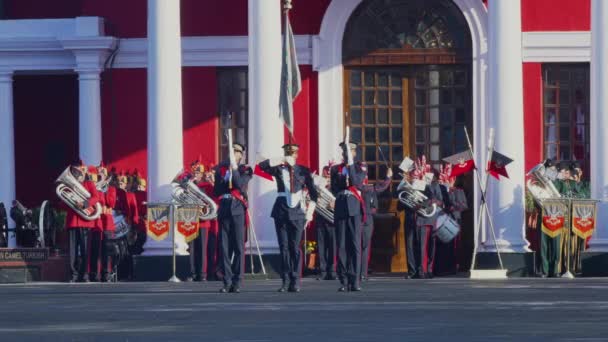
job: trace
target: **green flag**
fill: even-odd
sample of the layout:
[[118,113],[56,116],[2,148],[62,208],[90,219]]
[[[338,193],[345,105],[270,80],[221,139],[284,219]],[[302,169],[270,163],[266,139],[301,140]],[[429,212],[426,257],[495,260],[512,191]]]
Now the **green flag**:
[[293,101],[301,90],[301,79],[297,61],[295,41],[287,12],[285,15],[285,25],[282,48],[282,64],[281,79],[280,102],[280,117],[293,136],[294,125]]

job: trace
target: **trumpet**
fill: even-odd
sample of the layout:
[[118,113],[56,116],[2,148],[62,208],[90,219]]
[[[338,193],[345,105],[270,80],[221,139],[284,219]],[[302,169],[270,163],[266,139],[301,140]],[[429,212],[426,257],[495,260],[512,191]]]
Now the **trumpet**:
[[211,220],[217,217],[217,213],[218,209],[216,203],[197,186],[192,179],[186,179],[179,181],[178,180],[179,175],[172,183],[173,189],[172,196],[175,201],[181,204],[193,204],[201,207],[200,214],[201,220]]
[[408,181],[404,178],[398,186],[397,191],[399,191],[398,196],[399,201],[410,208],[415,210],[421,215],[425,217],[431,217],[435,215],[437,211],[437,206],[434,202],[431,206],[428,206],[428,199],[423,193],[419,191],[414,189]]
[[96,220],[102,214],[102,207],[99,202],[95,206],[86,208],[81,208],[82,204],[88,200],[91,196],[91,195],[70,172],[70,167],[67,167],[57,179],[58,186],[56,188],[56,195],[69,207],[75,211],[78,216],[85,220],[89,221]]

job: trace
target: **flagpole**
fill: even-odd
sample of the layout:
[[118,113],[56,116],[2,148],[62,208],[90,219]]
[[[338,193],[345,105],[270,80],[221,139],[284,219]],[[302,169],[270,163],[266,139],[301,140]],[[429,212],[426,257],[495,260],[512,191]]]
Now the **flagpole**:
[[[498,260],[501,270],[504,269],[501,256],[497,245],[493,222],[490,211],[487,205],[486,196],[487,187],[489,178],[486,172],[485,177],[485,186],[482,185],[482,181],[478,170],[474,170],[476,175],[481,192],[481,199],[480,210],[474,234],[474,248],[471,267],[471,271],[475,269],[476,257],[478,247],[480,231],[481,231],[481,223],[484,211],[487,213],[488,219],[492,233],[494,242],[496,246]],[[493,129],[490,129],[490,134],[487,159],[490,159],[493,149],[494,141],[493,137],[494,133]],[[466,138],[472,158],[474,153],[471,142],[469,137],[467,128],[464,127]]]

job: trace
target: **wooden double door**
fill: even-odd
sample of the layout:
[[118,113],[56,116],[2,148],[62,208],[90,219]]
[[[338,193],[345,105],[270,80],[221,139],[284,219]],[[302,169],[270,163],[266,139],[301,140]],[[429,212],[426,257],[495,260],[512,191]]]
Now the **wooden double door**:
[[[397,212],[397,201],[392,194],[401,178],[398,167],[405,156],[414,159],[423,155],[432,166],[439,169],[442,158],[468,149],[464,128],[472,129],[470,70],[469,65],[450,64],[446,65],[374,66],[345,68],[344,102],[346,114],[344,122],[349,124],[352,141],[359,143],[358,156],[368,164],[368,176],[371,183],[384,178],[388,167],[393,168],[394,177],[391,188],[379,195],[379,207],[375,219],[375,226],[370,267],[375,272],[406,272],[406,256],[403,212]],[[469,215],[465,215],[463,238],[472,241],[472,220]],[[472,179],[464,179],[466,193],[472,194]]]

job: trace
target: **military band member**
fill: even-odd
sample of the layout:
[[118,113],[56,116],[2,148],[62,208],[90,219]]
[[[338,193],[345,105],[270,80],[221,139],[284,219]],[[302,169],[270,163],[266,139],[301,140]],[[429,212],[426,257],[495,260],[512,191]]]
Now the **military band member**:
[[[278,291],[300,292],[300,280],[302,269],[302,253],[300,244],[305,227],[312,221],[316,202],[318,194],[314,186],[310,170],[302,165],[296,164],[299,148],[298,144],[287,144],[282,147],[284,151],[284,157],[270,159],[262,161],[259,165],[262,170],[271,175],[276,179],[278,195],[270,215],[274,219],[282,263],[281,270],[282,285]],[[306,208],[304,189],[308,191],[311,201]]]
[[[452,216],[462,228],[462,212],[469,210],[468,202],[464,188],[464,177],[460,176],[456,178],[452,177],[449,180],[449,196],[451,207],[451,212]],[[461,247],[462,231],[460,231],[454,240],[454,256],[452,264],[455,271],[458,271],[460,267]]]
[[[245,145],[235,142],[232,147],[236,162],[224,161],[215,167],[214,195],[221,198],[218,210],[219,235],[219,241],[221,249],[219,267],[222,274],[224,285],[220,292],[230,292],[239,293],[244,271],[244,245],[245,225],[247,214],[247,186],[252,176],[252,169],[245,165],[239,165],[245,150]],[[234,255],[232,263],[231,261],[232,253]]]
[[[367,174],[367,167],[363,162],[355,161],[357,144],[351,143],[340,143],[343,153],[344,162],[331,168],[331,190],[336,198],[335,202],[334,219],[336,228],[338,251],[338,275],[341,285],[338,291],[343,292],[348,291],[361,291],[360,283],[361,265],[361,246],[362,224],[368,219],[361,193],[364,180]],[[349,148],[352,155],[352,160],[350,165],[347,156]]]
[[[87,272],[89,255],[89,231],[94,228],[96,224],[95,220],[86,220],[80,217],[74,209],[68,207],[66,217],[65,226],[69,234],[71,282],[81,281],[84,282],[89,282],[89,276]],[[72,174],[90,194],[90,198],[77,205],[82,209],[94,206],[98,203],[98,194],[94,183],[89,180],[85,180],[86,169],[81,162],[76,162],[71,165],[70,170]]]
[[[336,253],[336,235],[334,223],[324,218],[323,216],[316,213],[314,222],[315,222],[317,242],[319,261],[319,269],[320,273],[317,280],[336,280],[336,269],[335,265]],[[322,176],[326,179],[328,189],[330,186],[330,172],[331,164],[322,168]]]
[[[103,210],[101,216],[103,231],[101,247],[101,282],[111,282],[115,273],[114,267],[116,267],[117,261],[113,252],[115,251],[115,246],[109,246],[110,240],[113,236],[115,231],[115,223],[112,213],[117,201],[117,190],[115,186],[109,183],[103,193],[104,188],[100,190],[99,195],[100,199],[103,198]],[[102,162],[97,169],[101,181],[107,181],[110,176],[107,169]]]
[[[210,226],[210,221],[201,220],[199,223],[199,235],[193,240],[188,243],[188,247],[190,264],[190,275],[187,280],[190,281],[205,281],[207,276],[207,253],[208,229]],[[191,170],[194,182],[201,190],[207,194],[211,194],[212,188],[209,183],[205,183],[203,180],[205,169],[204,165],[198,160],[191,165]]]
[[[420,253],[417,259],[417,276],[420,278],[432,278],[435,258],[436,243],[436,239],[433,234],[433,227],[435,226],[438,215],[436,212],[433,216],[428,217],[418,214],[416,220],[417,231],[415,237]],[[438,181],[439,172],[433,168],[433,178],[430,184],[426,186],[424,193],[431,205],[435,203],[438,208],[444,207],[444,202],[443,191]]]
[[374,226],[373,214],[376,213],[378,206],[378,198],[377,194],[385,191],[390,185],[393,174],[392,168],[388,168],[385,179],[379,181],[375,184],[367,184],[367,177],[365,180],[363,188],[362,195],[365,205],[365,212],[368,214],[367,219],[363,225],[362,230],[362,250],[361,273],[361,280],[367,280],[368,274],[368,266],[371,253],[371,245]]
[[[89,234],[90,243],[89,244],[89,257],[88,264],[89,280],[95,282],[99,281],[100,254],[102,245],[103,225],[102,215],[103,215],[103,209],[105,206],[105,199],[104,194],[100,191],[98,191],[98,200],[102,207],[102,214],[94,222],[95,222],[94,226],[90,229]],[[98,174],[96,166],[89,166],[87,169],[87,174],[86,178],[94,184],[97,184],[98,180]]]
[[[540,238],[540,259],[539,276],[543,278],[548,277],[557,277],[561,271],[560,263],[561,243],[562,234],[558,234],[557,236],[553,237],[547,234],[543,228],[543,216],[544,214],[541,206],[537,203],[535,203],[539,212],[537,226],[539,230]],[[546,175],[552,172],[557,173],[558,171],[557,166],[551,158],[544,161],[545,173]],[[560,180],[555,180],[554,183],[557,189],[559,185]]]
[[[397,211],[404,211],[404,227],[406,248],[407,268],[407,273],[405,276],[406,279],[413,279],[417,277],[417,267],[418,269],[417,257],[420,253],[418,245],[416,243],[417,226],[416,225],[416,210],[407,206],[400,201],[397,202]],[[411,173],[407,172],[402,174],[406,181],[411,184],[413,180]],[[398,198],[400,192],[395,192],[394,196]]]

